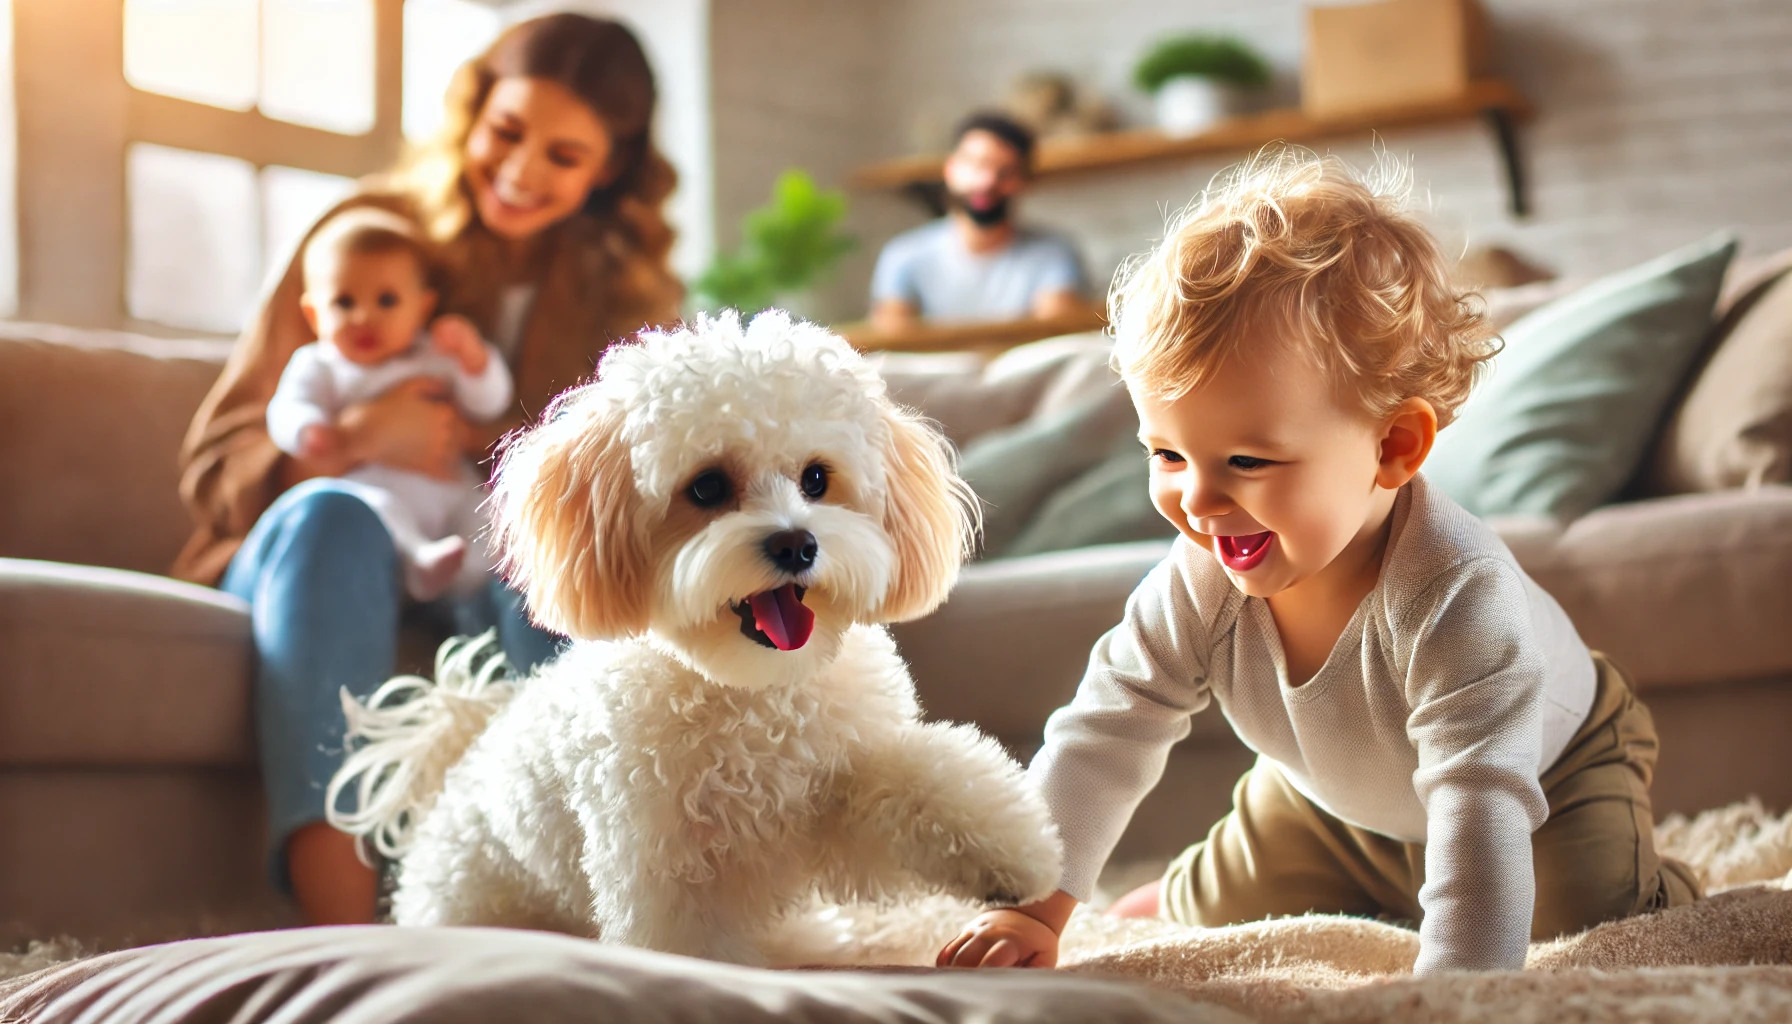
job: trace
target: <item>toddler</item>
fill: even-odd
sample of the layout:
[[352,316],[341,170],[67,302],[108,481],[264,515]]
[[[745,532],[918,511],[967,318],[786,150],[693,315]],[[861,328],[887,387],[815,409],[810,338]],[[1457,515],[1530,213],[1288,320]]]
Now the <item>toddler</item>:
[[985,912],[939,954],[941,965],[1051,966],[1070,910],[1090,897],[1099,871],[1193,715],[1213,702],[1259,759],[1236,786],[1233,810],[1171,864],[1162,881],[1124,899],[1182,923],[1212,927],[1304,912],[1373,915],[1416,922],[1421,942],[1415,971],[1521,968],[1529,942],[1698,898],[1691,872],[1654,852],[1648,790],[1657,746],[1651,720],[1618,667],[1586,648],[1558,604],[1525,575],[1497,535],[1426,482],[1419,469],[1496,346],[1469,297],[1452,290],[1436,241],[1390,197],[1359,182],[1337,160],[1289,150],[1246,165],[1189,209],[1156,250],[1124,272],[1114,291],[1115,361],[1138,410],[1155,505],[1182,535],[1129,599],[1122,623],[1097,642],[1074,702],[1053,714],[1030,774],[1052,810],[1065,850],[1060,892],[1034,905]]
[[[462,316],[446,316],[429,323],[438,299],[430,284],[430,252],[417,226],[398,214],[358,207],[331,218],[307,242],[302,260],[304,289],[300,308],[319,340],[296,349],[266,410],[269,435],[286,453],[320,458],[338,453],[344,441],[334,422],[345,407],[373,398],[401,382],[420,377],[441,378],[463,415],[478,422],[498,419],[512,400],[511,380],[503,359]],[[404,568],[407,591],[418,600],[431,600],[449,590],[469,591],[482,582],[491,565],[482,540],[482,478],[464,460],[455,479],[444,479],[380,464],[363,464],[345,475],[351,489],[376,511],[392,535]]]

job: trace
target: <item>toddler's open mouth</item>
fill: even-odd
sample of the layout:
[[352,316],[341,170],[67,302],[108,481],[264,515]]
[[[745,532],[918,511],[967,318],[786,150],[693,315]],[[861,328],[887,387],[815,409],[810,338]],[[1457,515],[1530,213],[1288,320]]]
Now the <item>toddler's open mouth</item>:
[[814,624],[814,613],[801,602],[806,588],[793,584],[786,584],[777,588],[756,594],[734,605],[734,611],[741,619],[743,635],[761,645],[783,651],[800,649],[811,636]]
[[1223,565],[1235,572],[1246,572],[1258,565],[1266,555],[1276,534],[1267,532],[1248,535],[1215,536],[1216,548]]

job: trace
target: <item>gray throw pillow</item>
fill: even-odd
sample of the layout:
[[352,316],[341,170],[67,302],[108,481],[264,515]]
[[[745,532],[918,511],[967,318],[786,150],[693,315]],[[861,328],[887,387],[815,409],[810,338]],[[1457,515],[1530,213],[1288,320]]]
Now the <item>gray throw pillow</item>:
[[1464,405],[1456,422],[1441,433],[1425,467],[1427,478],[1476,515],[1540,514],[1569,520],[1611,499],[1633,475],[1712,324],[1712,312],[1737,243],[1727,232],[1609,276],[1521,317],[1503,332],[1506,348],[1494,361],[1491,375]]

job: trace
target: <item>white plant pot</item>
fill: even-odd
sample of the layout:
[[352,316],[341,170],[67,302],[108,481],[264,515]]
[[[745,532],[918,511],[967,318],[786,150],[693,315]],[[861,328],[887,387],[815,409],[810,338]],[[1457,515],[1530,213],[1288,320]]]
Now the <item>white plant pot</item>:
[[1160,86],[1154,97],[1156,117],[1161,130],[1172,136],[1188,136],[1201,133],[1227,117],[1233,108],[1233,88],[1206,78],[1191,76],[1177,76],[1166,81]]

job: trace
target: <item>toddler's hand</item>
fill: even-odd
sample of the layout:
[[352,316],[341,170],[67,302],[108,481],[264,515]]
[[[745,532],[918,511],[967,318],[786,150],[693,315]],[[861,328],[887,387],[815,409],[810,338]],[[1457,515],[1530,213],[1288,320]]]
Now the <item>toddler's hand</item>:
[[299,444],[302,456],[313,459],[326,459],[333,458],[341,453],[343,448],[343,439],[340,431],[330,424],[317,423],[302,428],[299,435]]
[[1056,965],[1059,948],[1059,934],[1044,922],[1020,910],[998,909],[981,914],[938,954],[935,965],[941,967],[1025,967],[1050,968]]
[[456,359],[464,372],[470,375],[477,375],[485,370],[488,357],[487,349],[476,327],[465,317],[454,314],[438,317],[431,325],[430,330],[432,343],[437,350]]

